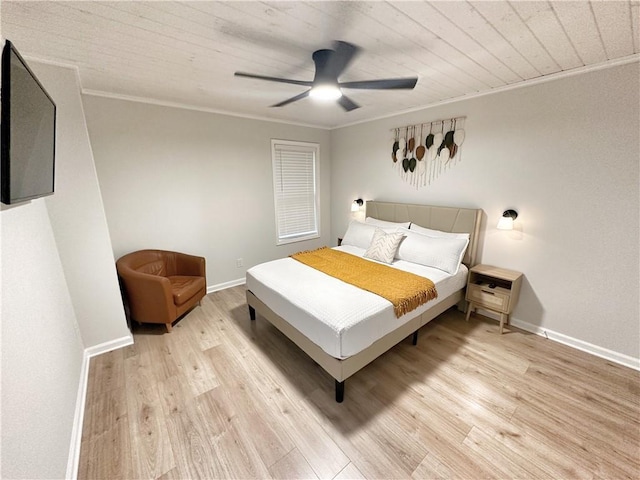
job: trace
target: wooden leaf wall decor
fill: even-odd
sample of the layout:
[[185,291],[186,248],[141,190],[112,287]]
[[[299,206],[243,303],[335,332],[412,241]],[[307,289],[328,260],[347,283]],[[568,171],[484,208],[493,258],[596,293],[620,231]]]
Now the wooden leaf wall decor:
[[417,188],[429,185],[448,170],[461,161],[462,157],[462,146],[465,137],[464,124],[466,117],[456,117],[451,119],[439,120],[428,123],[399,127],[392,130],[392,151],[391,155],[392,167],[404,181]]

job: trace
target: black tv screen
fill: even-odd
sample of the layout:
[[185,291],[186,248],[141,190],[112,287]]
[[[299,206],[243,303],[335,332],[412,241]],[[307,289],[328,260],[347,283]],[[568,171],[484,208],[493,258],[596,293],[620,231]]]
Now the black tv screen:
[[1,99],[1,121],[0,128],[1,150],[0,172],[1,180],[1,201],[6,204],[13,204],[52,194],[54,190],[56,114],[56,105],[11,42],[7,40],[3,49],[1,62],[2,74],[0,95]]

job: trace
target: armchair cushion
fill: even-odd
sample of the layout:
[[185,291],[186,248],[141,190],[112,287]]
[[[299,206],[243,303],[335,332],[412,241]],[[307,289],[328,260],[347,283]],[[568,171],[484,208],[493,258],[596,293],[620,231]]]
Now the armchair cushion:
[[176,275],[167,277],[169,279],[171,286],[173,300],[176,305],[182,305],[189,300],[201,290],[206,287],[204,277],[200,277]]

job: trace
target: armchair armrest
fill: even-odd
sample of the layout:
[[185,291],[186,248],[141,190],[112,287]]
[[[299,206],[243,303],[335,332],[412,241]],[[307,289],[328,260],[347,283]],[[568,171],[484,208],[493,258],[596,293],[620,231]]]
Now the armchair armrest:
[[176,268],[178,274],[183,275],[200,276],[205,277],[205,285],[206,283],[206,262],[204,257],[197,256],[180,253],[176,253]]
[[130,301],[132,317],[136,320],[141,322],[164,323],[171,323],[175,318],[176,312],[176,308],[172,301],[171,284],[167,278],[160,276],[138,272],[128,268],[126,272],[121,272],[121,276],[124,282]]

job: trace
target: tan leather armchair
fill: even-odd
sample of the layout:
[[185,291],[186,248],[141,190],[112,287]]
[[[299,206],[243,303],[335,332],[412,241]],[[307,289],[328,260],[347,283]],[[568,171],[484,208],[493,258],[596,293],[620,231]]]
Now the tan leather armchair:
[[116,263],[117,271],[123,283],[128,300],[132,319],[140,323],[164,323],[169,333],[172,329],[172,323],[196,305],[206,294],[205,258],[176,252],[157,250],[141,250],[122,256]]

